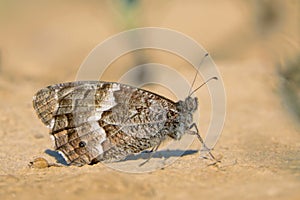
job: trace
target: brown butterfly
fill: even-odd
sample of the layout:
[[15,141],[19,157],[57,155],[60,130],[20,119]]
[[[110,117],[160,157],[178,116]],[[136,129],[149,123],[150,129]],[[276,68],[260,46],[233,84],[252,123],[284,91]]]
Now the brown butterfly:
[[[131,154],[141,152],[146,149],[152,148],[156,149],[163,140],[167,137],[178,140],[186,133],[197,135],[200,141],[203,143],[193,119],[192,114],[196,111],[198,103],[197,98],[194,98],[189,95],[184,101],[175,102],[169,99],[149,91],[124,84],[112,82],[92,81],[79,81],[52,85],[40,90],[36,94],[33,99],[33,106],[38,116],[47,127],[50,128],[50,134],[53,136],[55,144],[55,150],[61,153],[69,164],[80,166],[87,164],[93,164],[99,162],[110,162],[122,160]],[[218,79],[214,77],[203,83],[213,79]]]

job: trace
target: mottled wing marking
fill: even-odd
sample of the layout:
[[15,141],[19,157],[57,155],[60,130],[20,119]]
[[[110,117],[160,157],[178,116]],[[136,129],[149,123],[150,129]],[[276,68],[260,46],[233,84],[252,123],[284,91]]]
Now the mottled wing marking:
[[166,126],[172,125],[174,119],[178,114],[176,110],[175,103],[165,98],[147,91],[118,83],[91,81],[78,82],[66,83],[50,86],[39,91],[34,98],[33,105],[39,117],[45,125],[51,129],[50,133],[54,138],[56,150],[61,152],[69,163],[80,166],[86,164],[104,161],[108,162],[122,159],[132,153],[136,153],[153,146],[157,145],[166,135]]
[[138,89],[125,85],[121,85],[121,89],[114,93],[117,105],[111,109],[103,113],[102,117],[99,121],[100,126],[104,128],[111,146],[95,160],[109,162],[123,159],[128,154],[140,152],[145,149],[155,146],[163,139],[166,134],[164,128],[167,121],[172,119],[168,115],[168,109],[175,109],[174,102],[144,90]]

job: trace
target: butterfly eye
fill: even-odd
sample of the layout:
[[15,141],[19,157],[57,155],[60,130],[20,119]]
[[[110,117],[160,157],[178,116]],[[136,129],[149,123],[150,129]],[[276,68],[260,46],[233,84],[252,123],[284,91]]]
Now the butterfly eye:
[[79,147],[85,147],[86,145],[87,144],[83,141],[80,141],[79,143]]

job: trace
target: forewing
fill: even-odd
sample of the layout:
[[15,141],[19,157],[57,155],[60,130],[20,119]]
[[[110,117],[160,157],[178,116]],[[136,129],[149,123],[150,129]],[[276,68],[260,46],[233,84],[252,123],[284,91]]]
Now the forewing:
[[99,121],[99,123],[106,133],[109,140],[109,144],[104,153],[97,158],[98,161],[113,161],[120,160],[130,154],[140,152],[156,145],[162,140],[163,140],[166,134],[166,126],[168,126],[173,119],[174,115],[170,115],[170,112],[176,112],[176,110],[174,102],[151,92],[125,85],[121,85],[119,90],[114,93],[115,100],[117,105],[107,111],[103,112],[102,118]]

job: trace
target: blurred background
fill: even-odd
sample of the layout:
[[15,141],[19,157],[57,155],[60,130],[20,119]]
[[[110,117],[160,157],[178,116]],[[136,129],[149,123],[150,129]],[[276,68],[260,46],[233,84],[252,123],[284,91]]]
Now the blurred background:
[[[300,33],[299,22],[299,0],[251,0],[247,1],[239,0],[224,1],[216,0],[161,1],[157,0],[147,1],[130,0],[94,1],[69,0],[59,1],[34,1],[0,0],[0,78],[9,80],[11,84],[21,84],[22,80],[26,80],[43,85],[74,80],[79,66],[95,46],[109,37],[122,31],[134,28],[148,26],[167,28],[173,29],[191,37],[203,46],[211,55],[218,65],[224,62],[242,62],[246,60],[256,59],[264,63],[264,67],[271,67],[277,69],[275,74],[280,80],[280,90],[286,102],[293,107],[294,114],[299,117],[300,113],[299,108],[299,37]],[[114,72],[109,71],[106,75],[108,80],[121,75],[124,71],[115,69],[127,69],[133,66],[149,62],[156,62],[179,68],[188,65],[183,60],[169,53],[149,50],[142,50],[133,52],[120,58],[112,64]]]

